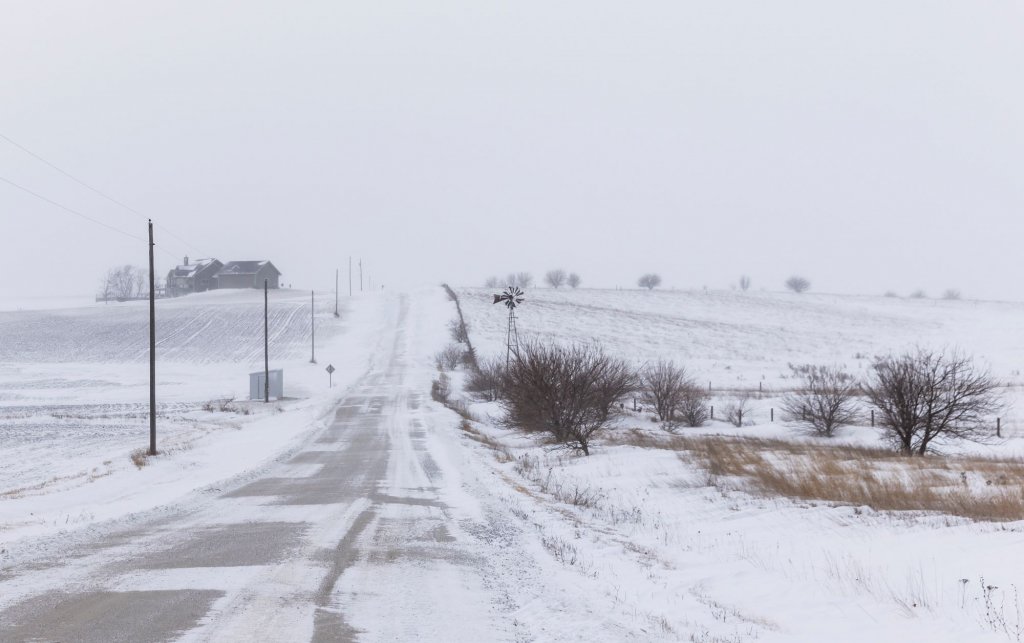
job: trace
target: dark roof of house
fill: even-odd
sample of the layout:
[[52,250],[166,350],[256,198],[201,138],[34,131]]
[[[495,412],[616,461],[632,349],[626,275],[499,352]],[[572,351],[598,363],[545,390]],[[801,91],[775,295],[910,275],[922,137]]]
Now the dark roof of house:
[[170,271],[170,276],[175,277],[192,277],[199,271],[208,267],[214,263],[220,263],[215,259],[211,258],[209,259],[200,259],[185,265],[178,265]]
[[254,275],[264,266],[269,265],[278,275],[282,274],[270,261],[266,260],[260,261],[235,261],[227,262],[217,274]]

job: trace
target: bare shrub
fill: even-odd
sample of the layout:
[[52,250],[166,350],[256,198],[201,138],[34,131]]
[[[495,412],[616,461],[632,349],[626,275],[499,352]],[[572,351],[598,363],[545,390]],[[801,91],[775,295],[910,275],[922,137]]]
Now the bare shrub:
[[449,371],[454,369],[459,365],[463,358],[464,351],[458,344],[449,344],[435,355],[435,363],[438,369],[442,371]]
[[656,413],[662,422],[672,421],[678,408],[681,404],[684,391],[695,384],[687,375],[684,367],[676,367],[672,361],[660,360],[652,364],[647,365],[639,374],[639,382],[644,402],[654,407]]
[[580,276],[576,273],[570,273],[567,279],[567,283],[570,287],[574,289],[578,288],[581,284],[581,280]]
[[859,389],[854,378],[837,367],[808,365],[798,366],[790,365],[793,375],[803,380],[801,388],[786,394],[782,400],[782,409],[791,421],[801,424],[817,435],[832,437],[838,427],[854,423],[856,419],[856,396]]
[[739,286],[741,290],[745,292],[745,291],[749,290],[751,283],[750,277],[746,275],[742,275],[739,280]]
[[749,417],[749,402],[751,397],[749,393],[741,393],[731,398],[723,407],[723,412],[725,420],[736,427],[743,427],[745,418]]
[[635,388],[635,375],[623,361],[607,356],[600,348],[590,345],[563,346],[537,343],[530,343],[521,348],[519,357],[505,372],[501,388],[501,403],[505,411],[504,424],[526,431],[547,433],[555,443],[589,455],[591,439],[606,427],[619,399]]
[[551,287],[557,289],[566,284],[567,278],[566,270],[560,269],[549,270],[545,275],[545,283]]
[[450,397],[450,380],[448,376],[442,372],[437,379],[433,380],[431,386],[431,396],[433,400],[443,404],[448,404]]
[[458,319],[449,320],[448,326],[449,334],[453,341],[462,344],[468,344],[469,338],[469,334],[468,323],[465,323]]
[[884,297],[889,298],[898,298],[899,296],[896,292],[892,291],[887,291],[884,293]]
[[961,300],[962,296],[960,291],[956,289],[948,289],[943,293],[942,298],[945,300]]
[[895,447],[905,455],[924,455],[932,444],[959,439],[983,442],[991,433],[991,418],[1003,407],[996,380],[987,371],[976,366],[972,359],[957,349],[939,352],[918,348],[900,355],[882,358],[874,364],[872,377],[865,387],[865,391],[872,404],[880,410],[880,423]]
[[795,275],[786,280],[785,285],[788,290],[798,294],[805,292],[810,289],[810,281],[803,277]]
[[484,288],[491,288],[491,289],[500,287],[500,279],[495,276],[491,276],[486,279],[484,283]]
[[923,299],[927,297],[927,293],[923,290],[919,289],[910,293],[909,297],[913,299]]
[[661,284],[661,278],[659,275],[652,273],[648,273],[641,276],[638,280],[638,286],[651,290]]
[[677,419],[689,427],[702,427],[709,419],[710,415],[707,394],[703,388],[695,383],[684,388],[680,402],[676,412]]
[[475,395],[481,400],[490,402],[499,399],[501,386],[504,375],[504,360],[492,358],[481,361],[476,368],[471,370],[465,385],[466,391]]

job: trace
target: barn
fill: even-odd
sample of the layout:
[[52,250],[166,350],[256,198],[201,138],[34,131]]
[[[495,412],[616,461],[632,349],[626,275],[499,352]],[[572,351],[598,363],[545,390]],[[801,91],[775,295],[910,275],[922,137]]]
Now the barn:
[[263,288],[265,279],[270,289],[279,289],[279,279],[282,274],[268,259],[260,261],[232,261],[224,264],[214,278],[215,288],[220,289],[247,288]]

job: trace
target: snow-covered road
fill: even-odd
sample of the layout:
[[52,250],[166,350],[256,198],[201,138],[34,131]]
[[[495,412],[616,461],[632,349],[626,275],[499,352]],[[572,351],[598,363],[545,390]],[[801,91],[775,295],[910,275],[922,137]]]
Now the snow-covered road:
[[416,299],[394,298],[393,324],[381,330],[382,341],[369,370],[339,406],[332,423],[260,477],[193,498],[175,509],[159,512],[24,565],[7,568],[0,577],[0,640],[148,641],[152,640],[325,641],[359,640],[496,640],[527,637],[504,612],[514,609],[512,583],[531,563],[505,548],[513,534],[489,502],[486,482],[466,476],[457,459],[472,457],[460,444],[450,413],[424,401],[432,370],[421,334],[436,335],[430,315],[415,315]]

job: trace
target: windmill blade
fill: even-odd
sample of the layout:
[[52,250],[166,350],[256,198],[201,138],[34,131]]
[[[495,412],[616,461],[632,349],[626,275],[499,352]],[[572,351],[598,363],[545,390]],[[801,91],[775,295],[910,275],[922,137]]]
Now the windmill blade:
[[505,296],[496,294],[492,296],[494,297],[493,304],[497,304],[498,303],[504,299],[504,297]]

